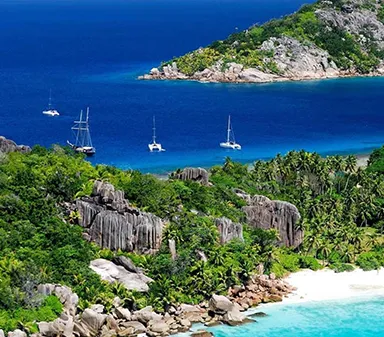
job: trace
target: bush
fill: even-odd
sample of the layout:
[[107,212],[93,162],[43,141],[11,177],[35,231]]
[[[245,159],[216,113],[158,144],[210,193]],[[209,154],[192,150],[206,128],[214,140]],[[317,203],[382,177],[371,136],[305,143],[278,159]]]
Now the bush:
[[322,268],[322,266],[318,261],[317,259],[311,256],[300,256],[299,259],[299,264],[300,268],[307,269],[309,268],[310,269],[315,271],[318,270]]
[[361,268],[366,271],[379,269],[381,267],[380,258],[379,254],[375,252],[367,252],[359,255],[357,259],[356,264]]
[[0,326],[4,331],[6,333],[15,329],[20,328],[20,325],[25,326],[29,333],[34,333],[38,332],[35,322],[48,321],[52,321],[56,319],[61,313],[63,308],[58,298],[54,296],[49,296],[44,299],[42,304],[39,308],[33,309],[24,309],[20,308],[16,310],[12,311],[0,310]]
[[349,272],[354,270],[354,268],[351,264],[341,263],[334,263],[336,264],[331,264],[330,267],[333,270],[337,273],[344,272],[346,271]]

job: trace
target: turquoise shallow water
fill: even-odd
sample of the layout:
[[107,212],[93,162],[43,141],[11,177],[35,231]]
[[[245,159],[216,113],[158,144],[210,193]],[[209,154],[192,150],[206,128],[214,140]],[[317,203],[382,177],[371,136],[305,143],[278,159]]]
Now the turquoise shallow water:
[[379,337],[384,336],[384,297],[374,297],[349,300],[337,301],[311,302],[300,304],[283,304],[271,305],[260,308],[260,311],[267,313],[268,317],[258,318],[256,323],[235,327],[222,326],[209,329],[209,331],[213,332],[215,337],[251,337],[255,336],[260,337],[350,337]]

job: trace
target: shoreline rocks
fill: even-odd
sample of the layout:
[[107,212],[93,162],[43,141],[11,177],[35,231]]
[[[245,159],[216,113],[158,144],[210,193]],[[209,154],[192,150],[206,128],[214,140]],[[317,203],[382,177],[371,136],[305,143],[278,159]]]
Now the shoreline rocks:
[[[113,302],[112,308],[108,314],[103,305],[95,304],[84,310],[81,314],[77,314],[78,297],[68,287],[52,284],[39,285],[38,290],[42,295],[57,295],[65,309],[59,318],[51,322],[38,322],[39,333],[32,335],[36,337],[128,337],[139,336],[159,337],[189,331],[193,323],[201,323],[208,327],[220,324],[226,324],[232,326],[255,321],[247,316],[242,312],[253,306],[263,303],[281,301],[283,297],[295,289],[288,285],[285,281],[277,279],[273,274],[269,275],[253,275],[245,286],[233,286],[228,291],[228,296],[214,294],[208,302],[203,302],[198,305],[182,304],[178,306],[170,306],[167,312],[157,313],[150,306],[134,311],[122,306],[122,300],[117,297]],[[199,330],[191,334],[196,337],[213,337],[211,333],[204,330]],[[27,337],[26,333],[20,330],[8,333],[8,337]],[[255,317],[262,317],[263,313],[253,315]]]

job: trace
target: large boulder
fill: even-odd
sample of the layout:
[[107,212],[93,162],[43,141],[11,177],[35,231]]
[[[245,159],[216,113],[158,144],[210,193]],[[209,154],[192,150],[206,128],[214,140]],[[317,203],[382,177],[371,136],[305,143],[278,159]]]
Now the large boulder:
[[150,321],[160,321],[162,318],[162,316],[154,312],[152,307],[150,306],[148,306],[138,311],[135,311],[132,317],[133,320],[136,320],[144,324],[146,324]]
[[8,332],[8,337],[27,337],[27,334],[23,331],[19,329],[17,329],[11,332]]
[[123,256],[116,256],[118,257],[114,257],[112,261],[117,265],[119,265],[123,267],[128,271],[134,273],[141,273],[144,271],[140,268],[136,267],[132,260],[127,257]]
[[171,174],[171,178],[186,181],[193,181],[201,183],[203,185],[209,185],[209,176],[208,171],[202,168],[186,168],[181,171],[177,171]]
[[90,309],[85,309],[81,317],[81,320],[82,324],[86,326],[90,332],[91,335],[93,336],[97,335],[99,331],[102,327],[106,321],[107,315],[98,313]]
[[249,206],[242,207],[246,215],[248,224],[254,227],[267,230],[270,229],[275,229],[278,231],[280,239],[280,244],[289,247],[297,247],[302,243],[304,235],[303,230],[297,227],[297,223],[301,217],[297,207],[290,203],[282,201],[273,201],[266,197],[259,195],[252,196]]
[[215,219],[215,223],[219,231],[220,241],[221,244],[224,244],[234,239],[238,239],[242,241],[244,240],[243,237],[243,229],[242,224],[238,223],[233,223],[230,219],[223,217],[221,218]]
[[51,322],[42,322],[38,323],[39,333],[40,331],[41,336],[48,337],[56,337],[58,336],[71,337],[73,336],[74,324],[73,318],[71,316],[67,316],[65,320],[61,318],[57,318],[57,319]]
[[64,307],[64,312],[71,316],[75,316],[79,299],[77,294],[72,292],[72,291],[69,287],[55,284],[39,284],[37,289],[39,293],[45,296],[53,295],[57,296],[60,301]]
[[134,332],[133,334],[135,335],[143,333],[146,333],[147,329],[141,322],[137,321],[127,321],[129,322],[125,322],[121,323],[122,326],[126,328],[133,328]]
[[4,153],[17,152],[27,153],[31,151],[31,149],[29,146],[21,145],[17,145],[14,141],[4,138],[6,137],[0,136],[0,152]]
[[96,181],[93,190],[91,197],[84,197],[76,201],[76,207],[80,214],[80,223],[82,227],[86,228],[90,239],[103,248],[107,248],[115,251],[119,250],[126,251],[135,251],[139,253],[152,253],[160,249],[163,228],[164,226],[163,221],[158,217],[152,214],[143,212],[129,205],[128,201],[125,199],[122,191],[115,191],[112,184]]
[[113,262],[103,259],[97,259],[90,262],[90,268],[100,275],[101,279],[107,281],[111,283],[116,282],[122,283],[128,290],[133,290],[141,292],[145,292],[149,290],[148,283],[154,281],[148,277],[141,273],[134,273],[127,271],[124,267],[115,265]]
[[234,304],[226,297],[221,295],[216,295],[214,294],[209,301],[209,311],[210,311],[216,314],[222,315],[233,309]]

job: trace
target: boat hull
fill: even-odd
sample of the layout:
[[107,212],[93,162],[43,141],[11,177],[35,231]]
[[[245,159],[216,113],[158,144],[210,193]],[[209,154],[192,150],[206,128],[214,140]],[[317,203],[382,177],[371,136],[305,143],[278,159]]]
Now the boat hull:
[[58,111],[56,110],[55,110],[51,109],[53,110],[48,110],[41,112],[44,114],[50,116],[58,116],[60,115]]
[[226,142],[224,143],[220,143],[220,147],[227,149],[240,150],[241,150],[241,145],[236,143]]
[[95,155],[96,151],[97,150],[93,147],[84,147],[76,146],[68,141],[67,140],[67,144],[75,151],[79,153],[82,153],[89,157]]
[[161,144],[155,143],[150,143],[152,144],[148,144],[149,151],[152,152],[163,152],[166,150],[162,148]]

